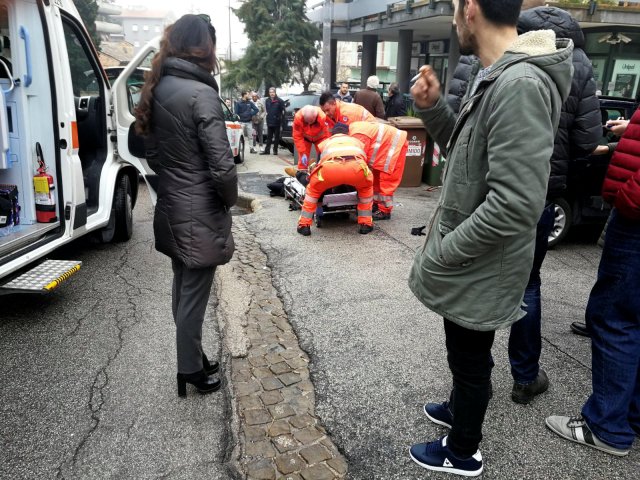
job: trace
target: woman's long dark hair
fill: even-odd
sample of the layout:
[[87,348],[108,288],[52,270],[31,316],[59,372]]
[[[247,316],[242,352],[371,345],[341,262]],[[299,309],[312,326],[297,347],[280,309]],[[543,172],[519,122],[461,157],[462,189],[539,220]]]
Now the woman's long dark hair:
[[196,64],[210,72],[217,72],[218,64],[215,52],[216,39],[214,27],[203,16],[187,14],[166,28],[160,44],[160,49],[153,59],[151,70],[145,77],[145,83],[142,89],[140,101],[135,111],[136,120],[136,133],[144,135],[149,134],[151,129],[151,121],[154,91],[162,76],[163,65],[166,59],[170,57],[180,58]]

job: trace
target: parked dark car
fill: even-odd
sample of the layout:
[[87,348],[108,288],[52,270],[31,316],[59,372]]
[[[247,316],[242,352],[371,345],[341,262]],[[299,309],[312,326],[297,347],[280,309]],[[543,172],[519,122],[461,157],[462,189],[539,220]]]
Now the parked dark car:
[[292,126],[295,113],[301,108],[307,105],[318,105],[319,103],[320,94],[312,92],[304,92],[297,95],[293,95],[288,98],[285,103],[286,106],[284,122],[281,131],[281,137],[280,144],[293,153],[294,148],[292,134]]
[[[604,202],[601,196],[602,186],[611,155],[592,155],[583,160],[578,160],[571,162],[567,179],[567,188],[563,194],[554,200],[555,206],[555,221],[553,229],[549,237],[549,246],[552,247],[559,243],[567,234],[572,226],[589,224],[604,225],[611,209],[609,205]],[[629,120],[638,105],[634,100],[602,96],[600,101],[603,129],[602,144],[619,140],[611,132],[604,128],[607,121],[622,117]]]

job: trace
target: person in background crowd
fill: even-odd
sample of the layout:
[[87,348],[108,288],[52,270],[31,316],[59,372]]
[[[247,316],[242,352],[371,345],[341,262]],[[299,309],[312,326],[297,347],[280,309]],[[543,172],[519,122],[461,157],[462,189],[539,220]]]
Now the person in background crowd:
[[374,220],[385,220],[390,219],[393,208],[394,194],[402,179],[408,146],[407,137],[407,132],[382,123],[354,122],[349,125],[349,134],[363,143],[367,158],[369,168],[373,171],[374,179],[374,197],[373,216]]
[[354,103],[346,103],[336,100],[331,92],[327,91],[322,93],[319,99],[319,104],[321,109],[327,117],[328,127],[330,130],[338,123],[343,123],[348,125],[353,122],[360,121],[377,122],[376,118],[373,116],[363,107]]
[[318,148],[321,152],[320,159],[310,172],[301,213],[298,223],[297,232],[305,237],[311,235],[311,224],[322,194],[329,189],[343,184],[350,185],[356,188],[358,197],[357,216],[360,234],[369,234],[373,229],[372,211],[373,193],[373,175],[367,166],[367,158],[360,141],[347,135],[350,128],[345,124],[339,123],[331,130],[332,136],[321,143]]
[[380,96],[377,91],[380,86],[378,76],[373,75],[367,78],[366,87],[355,93],[353,102],[364,107],[367,110],[373,115],[378,118],[384,119],[384,105]]
[[226,98],[225,101],[226,106],[231,110],[233,110],[232,106],[232,102],[230,98]]
[[259,154],[264,155],[269,155],[271,146],[273,142],[273,151],[274,155],[277,155],[280,138],[280,132],[285,109],[285,104],[283,100],[276,95],[276,89],[272,87],[269,90],[269,97],[265,101],[265,106],[267,114],[266,118],[268,130],[266,143],[264,151]]
[[482,456],[478,448],[482,437],[482,427],[490,396],[492,360],[491,351],[497,329],[509,327],[525,315],[521,307],[533,261],[537,222],[544,208],[551,156],[562,105],[569,93],[572,75],[571,58],[573,47],[571,40],[557,39],[553,30],[535,31],[519,36],[516,27],[523,0],[454,0],[454,21],[462,54],[475,54],[481,61],[473,67],[467,94],[462,103],[462,116],[457,119],[440,92],[440,83],[433,69],[425,65],[411,90],[417,115],[422,119],[429,134],[439,145],[448,145],[448,164],[438,208],[432,218],[424,247],[417,252],[410,274],[409,285],[414,294],[430,309],[443,316],[447,358],[453,378],[453,389],[448,402],[425,404],[425,412],[434,423],[451,427],[449,434],[436,441],[412,445],[409,456],[419,465],[430,470],[473,476],[483,472]]
[[640,436],[640,297],[637,293],[640,289],[640,108],[632,117],[613,154],[603,185],[603,198],[614,206],[608,224],[596,282],[591,292],[585,315],[592,342],[592,393],[582,408],[581,415],[576,417],[551,416],[546,419],[547,427],[563,438],[618,456],[627,456],[636,436]]
[[252,92],[252,101],[258,110],[258,113],[252,117],[253,136],[253,140],[252,147],[250,151],[252,153],[256,153],[256,144],[261,152],[262,151],[263,145],[263,129],[264,119],[266,115],[266,110],[263,102],[259,97],[257,92]]
[[202,349],[202,327],[216,267],[229,262],[234,251],[230,210],[237,200],[237,173],[226,132],[224,116],[218,93],[218,86],[213,75],[217,65],[215,53],[216,37],[214,28],[204,15],[185,15],[165,30],[160,50],[153,60],[151,70],[142,90],[140,102],[136,110],[136,130],[146,138],[148,164],[160,175],[153,223],[156,249],[171,258],[174,275],[172,289],[172,311],[176,329],[178,395],[186,396],[186,383],[194,385],[200,393],[207,393],[220,389],[220,379],[210,376],[220,368],[217,361],[210,362]]
[[241,94],[241,99],[235,103],[235,114],[239,116],[239,120],[241,123],[244,137],[246,143],[250,142],[253,134],[252,123],[252,117],[258,113],[258,109],[250,99],[248,92],[244,91]]
[[[509,339],[509,358],[514,382],[511,396],[513,401],[523,404],[529,404],[535,396],[547,390],[549,383],[546,373],[539,365],[542,345],[541,336],[541,283],[540,270],[548,249],[548,240],[555,221],[554,199],[560,196],[567,188],[567,178],[571,163],[584,159],[595,150],[602,135],[601,115],[591,63],[582,48],[585,44],[584,34],[577,20],[564,10],[554,7],[541,6],[536,8],[528,8],[520,14],[517,27],[520,34],[536,30],[553,30],[558,38],[572,39],[574,46],[572,61],[574,69],[569,96],[562,107],[560,122],[554,143],[553,153],[550,158],[551,170],[547,188],[546,204],[537,226],[536,243],[533,266],[525,292],[524,302],[527,315],[512,326]],[[543,2],[528,0],[526,7],[533,7]]]
[[344,82],[342,82],[340,87],[338,91],[334,96],[337,100],[340,100],[344,102],[351,103],[353,100],[353,98],[349,92],[349,87],[348,83]]
[[404,99],[400,92],[398,84],[394,82],[389,85],[388,92],[388,98],[387,103],[385,107],[385,118],[387,119],[398,116],[402,116],[406,115],[406,107]]
[[[312,144],[318,150],[319,144],[330,136],[327,124],[327,120],[326,116],[319,107],[307,105],[296,112],[293,122],[292,129],[293,140],[298,154],[298,160],[297,171],[306,171],[311,161],[311,152]],[[286,167],[285,172],[291,176],[296,176],[296,169],[293,167]]]

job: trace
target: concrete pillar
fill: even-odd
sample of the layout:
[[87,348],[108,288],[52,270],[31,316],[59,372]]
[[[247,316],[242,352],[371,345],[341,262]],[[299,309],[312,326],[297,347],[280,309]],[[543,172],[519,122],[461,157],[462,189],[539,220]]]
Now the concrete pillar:
[[362,88],[366,88],[366,81],[369,76],[376,74],[376,70],[378,35],[363,35],[363,43],[361,69],[361,82]]
[[397,57],[397,72],[396,77],[401,93],[408,93],[409,89],[411,58],[411,54],[413,39],[413,30],[400,30],[399,33],[398,52]]
[[330,73],[329,77],[330,81],[330,88],[334,88],[336,83],[337,77],[336,79],[337,73],[337,39],[331,39],[330,52],[330,59],[331,57],[330,66]]

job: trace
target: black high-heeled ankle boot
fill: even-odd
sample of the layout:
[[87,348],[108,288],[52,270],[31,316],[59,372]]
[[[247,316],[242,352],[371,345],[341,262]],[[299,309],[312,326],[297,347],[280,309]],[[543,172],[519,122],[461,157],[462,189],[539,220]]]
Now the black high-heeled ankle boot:
[[193,385],[200,393],[205,394],[217,391],[221,385],[221,381],[216,377],[209,377],[204,370],[189,374],[185,374],[177,373],[177,379],[178,395],[182,397],[186,396],[186,384],[188,383]]
[[216,361],[210,362],[205,354],[203,352],[202,356],[203,368],[205,372],[209,375],[213,374],[219,371],[220,365],[218,361]]

